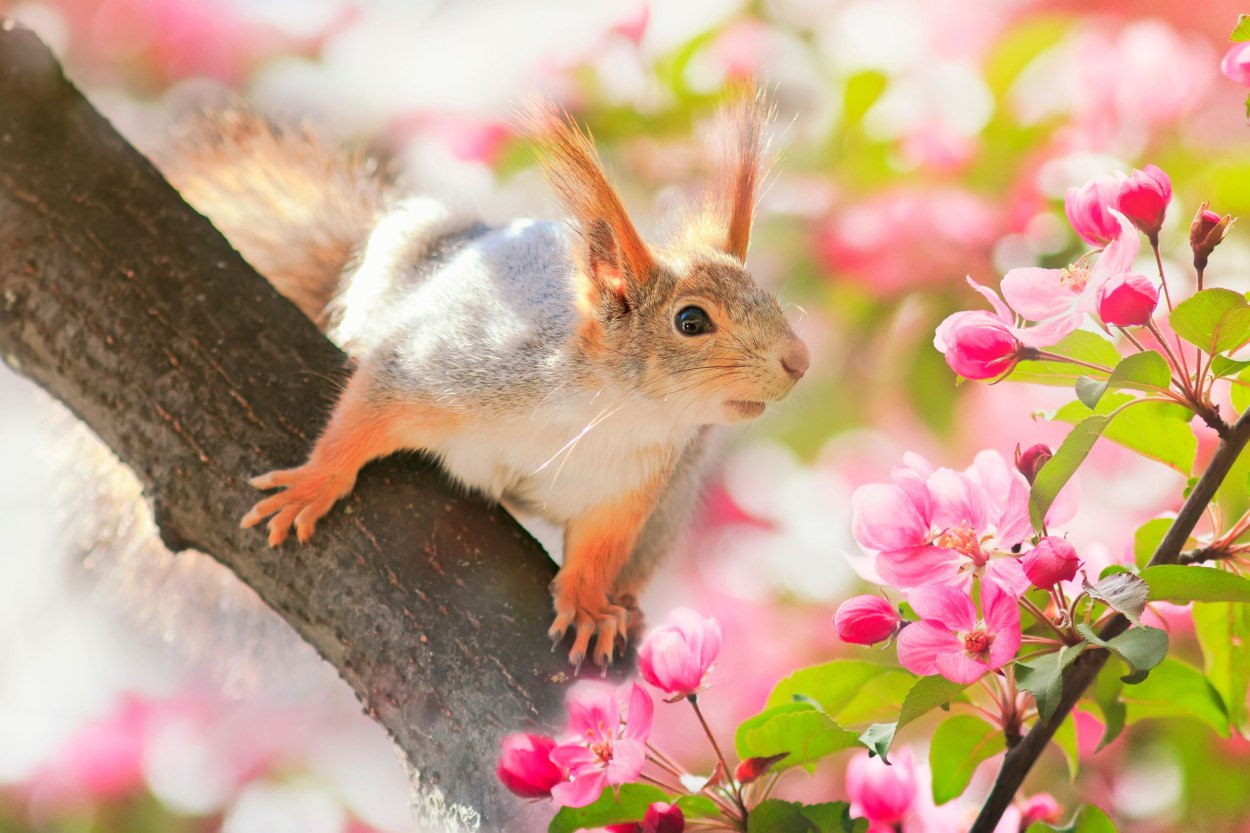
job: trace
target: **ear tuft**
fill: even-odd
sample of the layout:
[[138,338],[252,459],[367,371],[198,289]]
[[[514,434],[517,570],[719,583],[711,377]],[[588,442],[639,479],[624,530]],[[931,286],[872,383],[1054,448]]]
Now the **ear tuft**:
[[640,286],[648,280],[654,267],[653,257],[634,227],[606,176],[590,136],[583,132],[566,112],[550,101],[534,98],[523,104],[521,116],[523,126],[538,142],[540,162],[545,176],[565,209],[571,216],[583,240],[580,265],[600,293],[609,292],[623,298],[629,286]]

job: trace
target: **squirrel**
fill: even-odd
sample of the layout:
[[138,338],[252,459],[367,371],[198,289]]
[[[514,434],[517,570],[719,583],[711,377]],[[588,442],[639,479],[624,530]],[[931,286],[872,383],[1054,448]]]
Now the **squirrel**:
[[777,300],[757,285],[745,265],[770,114],[764,97],[745,93],[726,111],[732,132],[728,157],[712,188],[667,247],[643,242],[606,175],[592,141],[561,108],[538,101],[526,106],[524,122],[537,137],[542,168],[567,222],[520,219],[494,228],[429,196],[401,194],[367,158],[329,147],[307,130],[280,127],[235,106],[201,117],[159,162],[172,184],[219,228],[245,258],[349,355],[355,367],[304,464],[259,475],[250,482],[260,490],[280,490],[260,500],[240,521],[245,528],[267,521],[268,544],[279,547],[293,530],[300,543],[309,541],[318,520],[351,491],[362,465],[406,448],[430,453],[454,480],[491,498],[524,508],[564,528],[564,562],[552,584],[555,617],[548,634],[555,644],[574,631],[570,662],[579,668],[593,645],[593,662],[605,668],[638,620],[637,595],[696,500],[708,426],[753,421],[788,393],[809,367],[809,351],[787,323]]

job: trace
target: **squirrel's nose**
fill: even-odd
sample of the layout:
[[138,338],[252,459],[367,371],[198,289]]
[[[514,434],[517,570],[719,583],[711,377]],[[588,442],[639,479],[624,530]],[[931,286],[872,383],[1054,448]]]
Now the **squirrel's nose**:
[[780,361],[785,371],[795,380],[802,378],[810,365],[810,353],[804,342],[797,338],[793,338],[782,351]]

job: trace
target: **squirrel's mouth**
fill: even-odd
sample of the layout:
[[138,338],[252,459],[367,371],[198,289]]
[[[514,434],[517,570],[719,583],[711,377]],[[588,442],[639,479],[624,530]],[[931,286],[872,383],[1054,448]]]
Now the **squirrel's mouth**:
[[730,400],[724,404],[742,418],[753,419],[762,415],[767,407],[763,401],[741,400]]

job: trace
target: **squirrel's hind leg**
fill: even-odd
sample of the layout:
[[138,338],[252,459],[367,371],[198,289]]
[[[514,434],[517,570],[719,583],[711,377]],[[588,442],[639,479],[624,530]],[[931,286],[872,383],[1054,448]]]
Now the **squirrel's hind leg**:
[[242,527],[253,527],[272,515],[268,525],[268,544],[274,547],[284,543],[293,527],[300,543],[308,542],[316,523],[338,500],[351,492],[360,469],[370,461],[403,449],[427,447],[448,434],[455,419],[452,413],[432,405],[381,394],[373,385],[371,375],[363,367],[354,374],[336,404],[331,417],[305,464],[293,469],[272,471],[252,479],[249,483],[259,489],[283,488],[281,492],[259,501],[240,521]]
[[555,641],[561,640],[571,626],[576,636],[569,657],[574,666],[580,667],[590,648],[590,639],[595,638],[593,662],[605,667],[612,661],[618,640],[626,641],[630,622],[630,610],[611,602],[608,594],[629,557],[654,500],[656,488],[648,487],[588,512],[568,523],[565,535],[565,558],[563,567],[551,585],[556,616],[548,635]]

